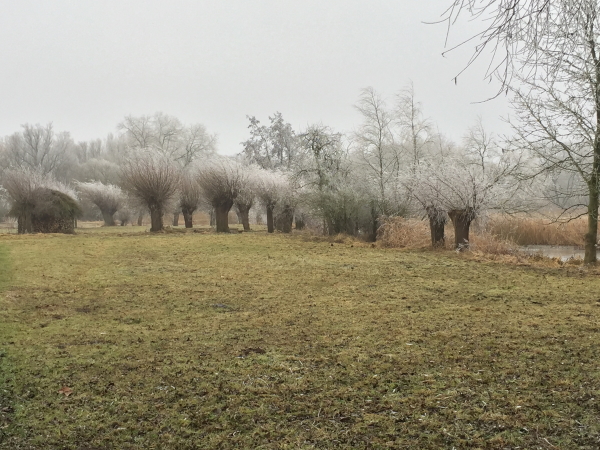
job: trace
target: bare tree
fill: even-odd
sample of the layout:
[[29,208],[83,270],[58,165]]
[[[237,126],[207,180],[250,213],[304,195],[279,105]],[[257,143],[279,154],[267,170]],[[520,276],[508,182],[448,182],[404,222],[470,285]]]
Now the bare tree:
[[250,139],[242,143],[244,148],[243,153],[244,157],[250,162],[258,165],[264,169],[290,170],[297,162],[299,154],[299,145],[297,136],[289,123],[285,122],[280,112],[276,112],[273,116],[269,116],[270,126],[261,125],[259,120],[252,116],[247,116],[250,123],[248,127],[251,135]]
[[215,211],[216,217],[216,232],[229,232],[228,219],[228,214],[232,207],[242,185],[244,174],[241,165],[234,160],[222,157],[215,157],[205,163],[198,173],[198,182],[202,189],[204,197],[211,204]]
[[429,217],[433,244],[439,244],[443,236],[443,225],[446,211],[455,228],[455,248],[460,249],[469,248],[469,234],[471,223],[485,212],[493,210],[515,212],[523,210],[528,204],[527,198],[529,194],[520,178],[521,158],[517,153],[505,153],[499,160],[485,160],[485,167],[479,163],[478,159],[464,152],[441,162],[434,157],[422,162],[414,178],[409,178],[413,186],[413,195],[417,197]]
[[[416,171],[409,171],[406,178],[400,177],[400,182],[405,185],[407,189],[428,218],[431,238],[431,243],[433,247],[441,247],[445,245],[445,226],[448,220],[447,207],[444,194],[445,190],[445,182],[444,178],[439,176],[431,177],[430,171],[434,168],[429,163],[425,163],[418,166]],[[437,160],[435,164],[445,164],[444,161]]]
[[[447,52],[474,42],[474,50],[463,71],[469,67],[486,52],[489,56],[488,68],[484,75],[489,78],[496,77],[500,82],[498,93],[503,92],[513,81],[513,75],[521,73],[524,68],[535,66],[544,59],[538,51],[539,46],[551,36],[547,27],[561,15],[560,9],[569,2],[574,8],[578,8],[580,3],[567,0],[552,1],[548,0],[451,0],[450,5],[440,20],[448,25],[447,43],[451,27],[456,25],[461,17],[467,16],[471,19],[478,19],[483,25],[481,30],[450,48]],[[577,28],[579,17],[566,17],[566,23]],[[459,74],[453,80],[457,81]]]
[[411,168],[415,169],[419,163],[426,155],[427,150],[431,143],[433,135],[430,121],[423,116],[422,107],[420,103],[416,99],[413,85],[411,81],[408,86],[399,93],[397,97],[396,114],[396,122],[399,127],[405,151],[409,158]]
[[359,100],[355,107],[361,114],[363,118],[363,122],[358,130],[354,134],[354,139],[360,156],[359,161],[365,168],[368,173],[368,178],[375,180],[377,187],[377,210],[376,214],[391,215],[397,212],[397,208],[390,200],[389,190],[395,185],[393,181],[398,177],[400,167],[399,149],[394,140],[392,129],[394,117],[379,94],[378,95],[372,87],[362,89]]
[[175,158],[181,166],[186,167],[199,158],[210,158],[216,154],[217,136],[209,134],[204,125],[200,124],[193,124],[184,128],[181,140],[181,147],[178,151]]
[[182,173],[179,195],[179,205],[183,215],[186,228],[193,228],[193,214],[197,209],[202,197],[202,190],[197,180],[195,175],[186,170]]
[[104,184],[100,182],[80,182],[76,184],[77,188],[80,192],[82,197],[87,199],[98,207],[102,215],[105,226],[115,226],[114,214],[124,205],[125,197],[121,189],[117,186],[109,184]]
[[600,169],[600,7],[596,0],[581,0],[577,2],[558,1],[551,4],[542,29],[544,38],[535,40],[535,49],[529,44],[524,48],[536,54],[535,60],[522,60],[523,74],[512,74],[518,82],[511,90],[513,94],[512,103],[517,116],[512,124],[517,136],[513,144],[532,153],[539,164],[530,171],[531,175],[548,174],[554,177],[565,175],[573,182],[570,192],[565,192],[563,197],[580,200],[569,205],[561,214],[587,215],[588,231],[585,237],[585,263],[594,263],[597,259],[598,221]]
[[244,228],[244,231],[250,231],[249,212],[255,201],[261,180],[260,174],[262,169],[255,165],[248,165],[244,167],[245,175],[242,180],[238,195],[235,200],[235,206]]
[[22,131],[13,134],[5,139],[5,153],[9,167],[35,170],[44,175],[52,173],[67,176],[63,173],[66,165],[70,162],[70,150],[74,144],[68,132],[55,133],[51,122],[45,126],[25,124]]
[[[123,133],[130,149],[143,149],[155,151],[169,158],[183,168],[187,167],[199,158],[209,158],[215,154],[217,140],[215,135],[210,135],[202,124],[195,124],[188,126],[183,125],[177,118],[157,111],[153,116],[128,116],[119,124],[119,128]],[[177,227],[181,209],[175,204],[176,208],[173,212],[173,225]]]
[[265,170],[257,171],[258,180],[256,190],[258,197],[266,209],[267,225],[267,229],[268,233],[273,233],[275,228],[274,225],[274,211],[280,198],[280,194],[289,182],[289,176],[282,172],[269,171]]
[[197,123],[186,127],[175,117],[159,112],[151,116],[127,116],[119,125],[119,129],[124,133],[129,149],[138,149],[153,150],[170,158],[182,167],[186,167],[198,158],[211,156],[215,153],[216,141],[216,136],[208,133],[203,125]]
[[180,175],[178,167],[167,156],[148,151],[135,151],[124,161],[121,171],[122,187],[147,207],[151,217],[151,227],[150,231],[155,232],[163,230],[163,216],[167,209],[168,205],[176,195],[178,188]]

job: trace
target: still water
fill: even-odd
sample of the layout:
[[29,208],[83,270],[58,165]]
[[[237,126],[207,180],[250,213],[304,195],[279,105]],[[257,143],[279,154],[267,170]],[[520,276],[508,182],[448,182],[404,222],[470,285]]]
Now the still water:
[[575,246],[561,246],[539,245],[532,245],[526,246],[519,247],[519,250],[532,254],[540,254],[552,258],[559,258],[563,261],[566,261],[572,258],[576,259],[577,258],[583,259],[584,255],[584,251],[582,248]]

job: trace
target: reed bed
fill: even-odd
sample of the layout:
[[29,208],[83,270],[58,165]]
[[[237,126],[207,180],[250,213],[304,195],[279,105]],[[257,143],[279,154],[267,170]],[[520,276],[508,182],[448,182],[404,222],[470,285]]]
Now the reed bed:
[[[583,238],[587,227],[586,218],[579,218],[566,223],[552,223],[542,218],[493,216],[475,221],[471,227],[469,252],[465,256],[479,260],[492,260],[510,264],[527,265],[558,266],[580,264],[582,260],[574,258],[565,261],[558,258],[551,258],[523,251],[522,246],[533,245],[568,246],[583,247]],[[383,247],[410,249],[431,249],[430,231],[428,221],[416,219],[395,217],[387,219],[380,229],[378,244]],[[451,222],[447,222],[445,230],[445,245],[435,250],[454,250],[454,229]]]
[[485,225],[485,230],[498,238],[509,241],[521,246],[528,245],[561,245],[584,246],[584,237],[587,231],[587,217],[581,217],[562,223],[553,222],[547,219],[539,217],[523,217],[491,216]]

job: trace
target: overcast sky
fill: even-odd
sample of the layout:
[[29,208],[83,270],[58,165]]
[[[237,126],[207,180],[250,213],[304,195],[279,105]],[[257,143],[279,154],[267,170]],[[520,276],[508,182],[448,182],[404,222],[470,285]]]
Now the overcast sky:
[[[350,131],[361,122],[353,107],[361,88],[372,86],[393,103],[394,95],[411,80],[426,115],[448,136],[457,141],[479,114],[490,129],[505,133],[506,125],[497,118],[508,111],[504,98],[481,104],[473,104],[494,95],[498,86],[483,80],[485,60],[460,77],[456,86],[452,79],[467,63],[472,46],[443,57],[446,28],[442,25],[427,25],[422,22],[437,20],[448,1],[432,0],[304,0],[152,1],[148,0],[112,1],[55,0],[51,1],[0,0],[0,137],[19,130],[21,124],[53,122],[57,131],[69,131],[76,141],[106,137],[126,115],[143,115],[160,111],[177,117],[185,123],[202,123],[219,137],[219,152],[231,154],[241,151],[240,142],[248,138],[246,115],[255,115],[264,123],[277,110],[298,130],[318,121],[340,131]],[[456,43],[476,28],[453,28],[451,41]]]

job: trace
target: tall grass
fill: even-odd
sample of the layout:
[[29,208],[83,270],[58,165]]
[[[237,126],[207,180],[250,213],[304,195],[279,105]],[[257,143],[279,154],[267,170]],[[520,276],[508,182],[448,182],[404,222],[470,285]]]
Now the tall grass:
[[583,217],[577,218],[565,223],[553,223],[547,219],[531,217],[516,217],[494,216],[489,218],[485,226],[485,230],[497,237],[504,240],[508,240],[519,245],[565,245],[584,246],[584,236],[587,231],[587,218]]

